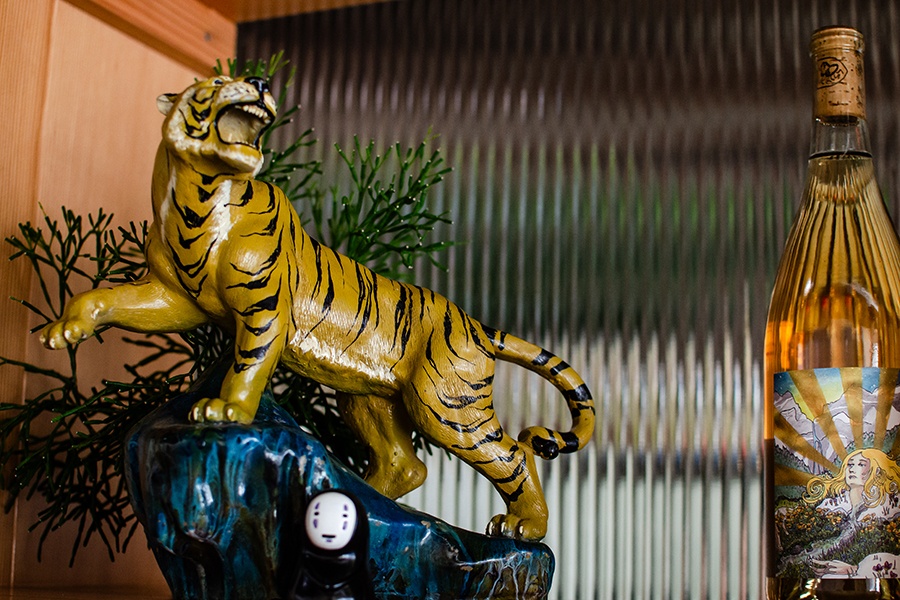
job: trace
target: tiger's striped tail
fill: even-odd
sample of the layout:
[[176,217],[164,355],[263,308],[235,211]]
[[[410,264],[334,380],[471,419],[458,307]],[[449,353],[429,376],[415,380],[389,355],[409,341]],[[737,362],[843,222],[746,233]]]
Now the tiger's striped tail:
[[531,447],[536,454],[546,459],[556,458],[560,453],[572,453],[584,447],[592,437],[595,419],[595,412],[592,396],[587,386],[579,374],[568,364],[550,352],[519,338],[501,331],[485,328],[492,342],[498,359],[514,363],[540,375],[552,383],[563,395],[571,413],[573,422],[571,430],[567,432],[561,432],[540,426],[527,427],[518,436],[519,442]]

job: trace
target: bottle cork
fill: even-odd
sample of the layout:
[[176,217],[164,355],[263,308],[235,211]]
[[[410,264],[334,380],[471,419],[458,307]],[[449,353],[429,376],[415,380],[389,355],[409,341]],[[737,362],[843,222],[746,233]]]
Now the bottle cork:
[[814,114],[816,118],[828,119],[841,118],[851,118],[866,119],[863,61],[864,40],[862,34],[857,30],[847,27],[827,27],[816,31],[813,35],[810,46],[810,52],[814,62],[816,84],[815,89]]

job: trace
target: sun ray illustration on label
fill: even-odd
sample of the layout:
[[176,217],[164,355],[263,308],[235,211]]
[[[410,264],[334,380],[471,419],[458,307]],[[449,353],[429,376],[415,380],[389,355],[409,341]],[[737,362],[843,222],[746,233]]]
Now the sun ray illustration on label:
[[844,577],[879,577],[885,569],[900,572],[900,467],[897,463],[900,447],[900,369],[890,369],[848,367],[782,372],[774,377],[775,431],[774,464],[776,540],[780,555],[778,569],[781,577],[809,578],[826,575]]
[[[892,456],[897,456],[900,445],[900,437],[896,436],[896,427],[900,422],[894,404],[900,410],[900,399],[897,392],[899,370],[895,369],[843,368],[785,372],[776,375],[775,388],[780,409],[775,422],[777,442],[833,473],[853,448],[872,447],[880,449]],[[804,430],[810,428],[816,431],[820,444],[816,447],[809,443]],[[866,420],[867,412],[872,416]]]
[[[793,371],[789,374],[796,387],[798,395],[795,399],[805,414],[820,427],[827,437],[840,460],[845,459],[847,454],[844,442],[833,419],[829,405],[838,400],[843,393],[846,385],[851,383],[848,378],[841,377],[842,386],[835,386],[830,379],[833,372],[829,370]],[[851,372],[858,372],[858,369],[847,369]],[[830,398],[826,398],[826,393],[830,393]],[[834,392],[839,394],[836,398]],[[820,374],[824,377],[819,379]]]
[[[893,369],[885,369],[880,372],[878,381],[872,385],[877,385],[877,405],[873,443],[873,447],[880,448],[885,447],[885,439],[892,417],[896,420],[897,416],[895,406],[898,401],[898,385],[900,378],[900,371]],[[888,454],[894,458],[898,457],[898,443],[900,436],[895,436]],[[897,423],[893,423],[895,428]]]

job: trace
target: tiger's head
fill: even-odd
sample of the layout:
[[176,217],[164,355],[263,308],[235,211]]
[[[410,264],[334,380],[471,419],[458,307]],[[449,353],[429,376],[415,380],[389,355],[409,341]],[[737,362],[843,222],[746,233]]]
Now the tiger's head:
[[232,79],[223,75],[194,83],[179,94],[162,94],[157,100],[158,109],[166,116],[162,129],[164,142],[186,161],[210,161],[219,169],[225,168],[231,172],[256,174],[262,166],[263,156],[260,141],[261,136],[274,120],[277,106],[265,80],[257,77],[244,77]]

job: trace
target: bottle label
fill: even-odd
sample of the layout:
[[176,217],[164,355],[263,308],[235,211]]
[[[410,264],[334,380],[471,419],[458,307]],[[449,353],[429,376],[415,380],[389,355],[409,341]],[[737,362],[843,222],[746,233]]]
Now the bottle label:
[[827,577],[864,578],[900,578],[900,466],[896,460],[900,455],[900,369],[858,368],[829,368],[778,373],[774,378],[774,415],[775,437],[774,462],[775,503],[774,520],[778,555],[776,569],[778,577],[799,580]]

